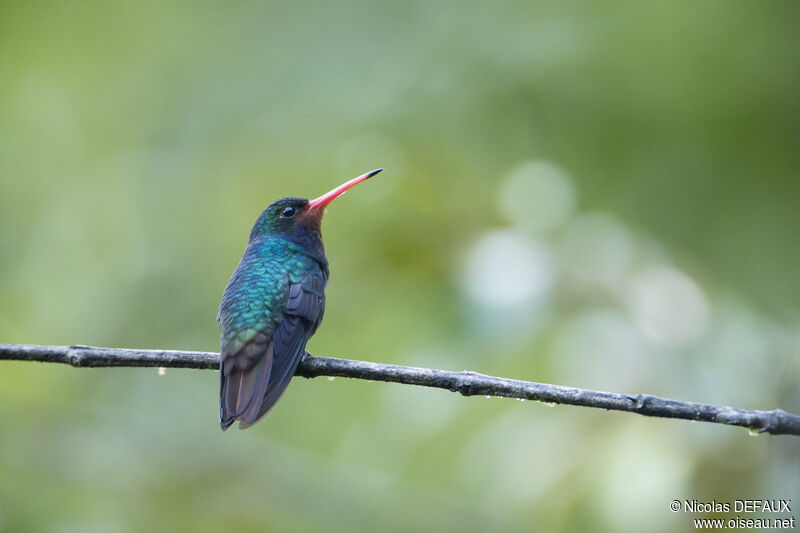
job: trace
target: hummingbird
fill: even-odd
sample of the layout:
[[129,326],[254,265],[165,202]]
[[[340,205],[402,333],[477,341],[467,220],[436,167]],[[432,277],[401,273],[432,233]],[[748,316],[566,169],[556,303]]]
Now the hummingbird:
[[274,201],[261,213],[250,232],[249,241],[243,256],[224,290],[217,318],[221,333],[220,382],[220,422],[222,430],[227,430],[237,419],[241,429],[248,428],[269,412],[285,390],[305,354],[306,343],[321,324],[325,308],[325,290],[329,276],[329,265],[325,255],[321,233],[321,223],[326,206],[349,189],[382,171],[377,169],[348,181],[316,199],[287,197]]

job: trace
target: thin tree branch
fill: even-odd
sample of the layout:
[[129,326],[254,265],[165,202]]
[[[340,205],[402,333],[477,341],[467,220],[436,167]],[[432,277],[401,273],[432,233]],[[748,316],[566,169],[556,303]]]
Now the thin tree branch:
[[[329,376],[398,383],[445,389],[467,396],[481,395],[533,400],[548,403],[573,405],[634,413],[647,416],[691,420],[739,426],[762,433],[800,435],[800,417],[778,409],[767,411],[742,409],[674,400],[643,394],[631,395],[598,391],[495,377],[467,371],[457,372],[307,355],[295,374],[306,378]],[[0,360],[16,360],[61,363],[77,367],[164,367],[206,369],[216,369],[220,366],[218,353],[180,351],[123,349],[82,346],[53,346],[0,344]]]

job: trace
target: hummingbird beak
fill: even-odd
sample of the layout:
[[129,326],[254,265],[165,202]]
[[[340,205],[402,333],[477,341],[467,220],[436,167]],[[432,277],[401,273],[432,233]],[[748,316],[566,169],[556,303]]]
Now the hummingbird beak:
[[384,169],[380,168],[364,174],[348,181],[325,194],[308,202],[308,209],[323,209],[335,199],[343,194],[352,187],[366,180],[382,171]]

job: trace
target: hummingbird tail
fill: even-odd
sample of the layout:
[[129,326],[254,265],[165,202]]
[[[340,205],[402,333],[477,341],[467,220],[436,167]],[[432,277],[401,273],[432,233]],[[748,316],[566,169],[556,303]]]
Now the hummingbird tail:
[[[258,345],[251,342],[241,350],[246,353],[244,358],[231,359],[223,363],[220,384],[220,423],[223,431],[232,425],[236,419],[253,424],[259,417],[259,412],[269,384],[273,358],[272,353],[272,343],[268,343],[265,350],[257,350],[253,347]],[[236,362],[253,363],[249,368],[242,368]],[[259,356],[251,358],[247,352],[261,352]]]

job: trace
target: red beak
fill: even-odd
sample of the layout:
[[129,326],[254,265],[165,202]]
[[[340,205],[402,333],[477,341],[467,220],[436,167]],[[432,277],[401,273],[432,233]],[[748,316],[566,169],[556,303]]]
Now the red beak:
[[323,209],[335,199],[345,193],[349,189],[382,171],[384,169],[380,168],[372,171],[350,180],[327,193],[317,198],[310,201],[308,205],[308,209]]

